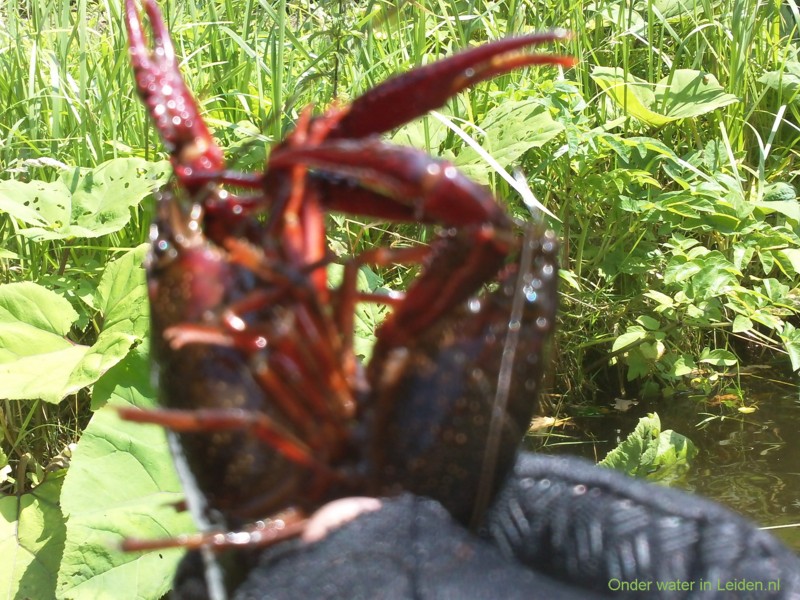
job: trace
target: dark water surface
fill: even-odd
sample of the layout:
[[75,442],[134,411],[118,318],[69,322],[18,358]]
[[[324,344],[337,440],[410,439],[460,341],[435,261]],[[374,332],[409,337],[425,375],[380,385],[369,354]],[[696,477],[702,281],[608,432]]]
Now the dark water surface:
[[[750,518],[763,528],[794,524],[794,527],[772,529],[772,533],[800,553],[800,389],[797,379],[791,376],[774,377],[760,376],[743,379],[746,406],[755,405],[758,409],[750,414],[739,413],[736,409],[695,399],[675,398],[645,405],[640,404],[623,413],[612,409],[602,415],[573,418],[574,427],[559,430],[567,437],[559,441],[551,437],[543,452],[578,455],[594,460],[600,460],[632,431],[641,416],[649,412],[658,412],[663,430],[671,429],[690,438],[697,447],[698,453],[687,475],[673,485],[715,500]],[[711,415],[725,417],[712,420],[700,429],[696,425]]]

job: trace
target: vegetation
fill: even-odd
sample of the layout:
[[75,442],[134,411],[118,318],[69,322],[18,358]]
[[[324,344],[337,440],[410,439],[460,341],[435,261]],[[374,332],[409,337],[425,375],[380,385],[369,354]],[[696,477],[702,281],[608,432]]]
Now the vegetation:
[[[576,35],[562,50],[580,58],[579,66],[564,73],[533,69],[512,73],[458,96],[445,112],[507,169],[524,173],[535,196],[559,218],[550,222],[563,239],[562,319],[552,383],[572,403],[598,392],[634,395],[717,389],[720,373],[764,356],[800,367],[797,282],[800,271],[800,212],[795,191],[800,86],[799,11],[795,2],[740,0],[643,0],[638,3],[530,0],[326,1],[216,0],[199,4],[162,1],[186,76],[221,144],[237,168],[256,169],[308,103],[345,102],[391,75],[487,40],[549,27],[567,27]],[[21,494],[0,498],[0,555],[16,557],[0,570],[0,588],[7,596],[113,597],[158,597],[166,592],[176,559],[173,552],[140,557],[107,550],[124,536],[161,537],[190,527],[165,504],[181,495],[171,471],[164,469],[162,432],[120,422],[106,403],[153,403],[147,372],[147,312],[141,264],[151,213],[150,194],[168,178],[165,155],[134,93],[119,0],[8,0],[0,9],[0,358],[0,491]],[[530,218],[513,189],[452,131],[435,118],[424,118],[393,134],[393,139],[444,156],[507,200],[514,215]],[[424,236],[428,233],[334,215],[330,232],[334,249],[343,253]],[[370,274],[369,287],[401,288],[412,273],[400,267]],[[378,314],[362,314],[360,337],[365,340]],[[62,468],[79,439],[67,479]],[[145,582],[134,578],[143,568],[153,575]]]
[[597,466],[615,469],[636,477],[649,479],[651,481],[668,482],[677,480],[688,470],[691,459],[697,454],[697,450],[689,439],[671,430],[662,431],[659,417],[654,413],[641,418],[633,432],[601,461]]

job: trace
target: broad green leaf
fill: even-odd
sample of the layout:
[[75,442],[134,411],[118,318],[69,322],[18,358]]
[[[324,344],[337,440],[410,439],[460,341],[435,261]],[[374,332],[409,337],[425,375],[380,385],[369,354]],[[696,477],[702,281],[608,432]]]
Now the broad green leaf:
[[94,383],[100,376],[126,356],[134,345],[142,340],[126,332],[115,331],[102,331],[94,344],[85,351],[81,359],[70,372],[68,380],[62,391],[62,397],[76,392]]
[[0,572],[0,595],[4,598],[34,599],[55,598],[56,577],[65,544],[65,527],[59,501],[65,470],[49,473],[42,483],[18,498],[14,496],[4,496],[0,497]]
[[597,85],[610,96],[614,102],[628,114],[647,124],[657,127],[662,126],[674,120],[650,109],[656,102],[651,84],[632,75],[625,76],[625,72],[621,68],[596,66],[590,75]]
[[75,346],[60,336],[18,321],[0,321],[0,366],[12,364],[25,358],[30,354],[41,355],[58,352]]
[[164,432],[160,427],[121,421],[115,407],[133,403],[139,406],[152,405],[154,393],[149,384],[149,367],[146,354],[138,348],[105,375],[97,385],[98,391],[109,398],[109,403],[95,413],[73,454],[71,466],[63,490],[61,504],[67,520],[66,544],[58,576],[58,598],[108,598],[120,599],[161,598],[169,589],[182,553],[179,549],[140,553],[123,553],[118,548],[122,540],[129,537],[156,539],[194,531],[188,513],[177,513],[173,505],[183,497],[167,446]]
[[40,330],[62,336],[67,334],[78,315],[69,302],[48,289],[31,282],[19,282],[0,286],[0,323],[20,321]]
[[[764,191],[763,201],[768,204],[774,202],[783,202],[790,203],[795,202],[796,207],[797,194],[793,185],[784,181],[780,181],[769,184]],[[798,209],[794,211],[794,221],[800,221],[797,217],[798,213]]]
[[692,374],[696,369],[696,365],[693,359],[690,355],[682,355],[676,359],[672,366],[672,374],[676,377],[683,377]]
[[709,171],[714,172],[719,172],[728,161],[724,143],[720,139],[715,139],[710,141],[703,147],[702,159],[704,164]]
[[798,98],[797,94],[800,89],[800,62],[789,60],[783,64],[783,69],[776,70],[768,72],[761,76],[758,81],[775,90],[781,91],[785,95],[784,102],[791,100],[796,102]]
[[[97,312],[94,302],[94,297],[98,281],[95,274],[87,271],[77,275],[70,268],[63,276],[56,273],[45,274],[37,278],[36,283],[56,293],[63,298],[69,300],[72,305],[78,312],[78,318],[72,326],[77,330],[84,331],[88,326],[92,316]],[[94,260],[91,265],[86,266],[90,268],[94,266]]]
[[639,378],[644,378],[649,374],[652,363],[641,351],[639,347],[636,347],[628,353],[624,360],[628,368],[626,376],[627,381],[633,381]]
[[696,70],[686,69],[677,69],[671,75],[653,84],[629,74],[619,67],[606,67],[596,66],[590,76],[626,113],[653,127],[660,127],[675,120],[699,116],[739,101],[733,94],[727,94],[713,75]]
[[785,248],[783,249],[772,251],[772,255],[779,267],[788,277],[792,278],[799,274],[800,274],[800,248]]
[[601,3],[600,6],[594,3],[586,5],[585,12],[592,16],[586,22],[587,28],[594,29],[596,15],[601,17],[604,26],[616,28],[624,27],[626,32],[641,35],[645,33],[646,29],[646,21],[638,11],[631,9],[621,3]]
[[648,290],[644,295],[650,298],[659,304],[658,310],[662,310],[666,308],[671,308],[675,306],[675,302],[673,298],[661,292],[654,290]]
[[703,13],[703,3],[697,0],[653,0],[652,5],[653,9],[658,11],[666,19],[686,18],[687,13],[698,16]]
[[142,342],[147,331],[148,311],[144,273],[141,263],[147,246],[142,245],[108,264],[95,296],[95,302],[103,319],[103,328],[92,347],[73,343],[64,337],[77,317],[69,302],[53,292],[32,283],[9,284],[0,287],[0,397],[19,400],[38,399],[56,403],[66,396],[94,383],[101,375],[127,355],[131,347]]
[[746,269],[755,254],[755,249],[751,247],[746,247],[737,243],[733,250],[733,263],[735,267],[741,271]]
[[142,408],[152,408],[156,406],[156,393],[152,386],[150,371],[149,341],[146,337],[144,342],[131,351],[128,356],[106,372],[93,387],[92,409],[97,410],[111,400],[121,401]]
[[753,329],[753,321],[744,315],[737,315],[734,319],[732,326],[732,333],[742,333],[747,332]]
[[661,424],[657,414],[650,414],[640,419],[633,432],[616,448],[609,452],[605,458],[599,462],[598,466],[617,469],[633,476],[647,474],[640,472],[643,458],[650,448],[657,444],[658,437],[661,432]]
[[775,261],[775,257],[773,253],[768,251],[762,251],[757,253],[758,260],[761,264],[762,269],[766,275],[770,274],[774,265]]
[[665,350],[664,344],[660,341],[656,341],[651,343],[644,343],[637,347],[638,350],[646,360],[653,362],[659,359],[663,354]]
[[760,291],[752,290],[741,286],[737,286],[731,289],[731,293],[728,297],[728,306],[738,313],[747,315],[758,310],[764,305],[765,297]]
[[74,369],[88,351],[88,347],[74,344],[64,337],[77,317],[69,302],[51,291],[29,281],[0,286],[0,398],[15,399],[42,399],[49,402],[58,402],[64,397],[66,382]]
[[95,304],[104,316],[103,330],[127,332],[141,339],[148,330],[149,308],[143,263],[150,244],[143,244],[107,265],[95,295]]
[[[542,146],[559,134],[565,128],[562,124],[553,119],[548,108],[538,103],[527,100],[505,102],[489,111],[480,126],[486,133],[482,146],[500,165],[506,168],[515,163],[524,153],[533,148]],[[471,147],[467,147],[459,154],[454,163],[458,168],[471,178],[481,183],[488,183],[491,169],[487,169],[484,159]]]
[[632,476],[643,477],[657,481],[673,480],[683,474],[688,468],[697,451],[691,440],[671,430],[661,432],[661,423],[657,414],[650,414],[640,419],[636,427],[626,440],[608,454],[598,465],[622,471]]
[[702,269],[695,261],[686,261],[684,257],[677,256],[671,259],[664,273],[664,283],[668,285],[675,283],[680,283],[691,278]]
[[717,367],[729,366],[733,366],[737,364],[738,360],[734,354],[726,350],[720,349],[711,350],[706,347],[701,354],[698,362],[710,364]]
[[[655,209],[672,214],[663,216],[669,222],[680,223],[684,229],[690,229],[701,226],[705,223],[705,215],[715,213],[715,207],[712,202],[701,196],[682,191],[659,194],[653,205]],[[672,215],[679,216],[681,220],[676,220],[670,216]]]
[[774,278],[768,278],[763,280],[761,288],[764,294],[772,301],[778,305],[787,301],[789,294],[789,286],[786,284]]
[[[11,362],[0,364],[0,397],[15,400],[41,399],[47,402],[57,403],[70,393],[67,383],[75,369],[85,356],[89,348],[81,345],[75,345],[63,340],[65,347],[21,357]],[[30,348],[33,352],[38,348]],[[44,349],[39,345],[38,349]]]
[[660,329],[660,322],[656,319],[652,317],[646,315],[642,315],[636,319],[637,323],[638,323],[648,330],[652,331],[656,331]]
[[690,118],[702,115],[739,101],[735,95],[726,93],[715,77],[708,73],[690,69],[678,69],[673,72],[672,79],[668,77],[664,78],[656,84],[655,93],[656,100],[661,111],[672,119]]
[[647,338],[647,333],[642,327],[636,326],[631,326],[625,333],[616,338],[612,346],[612,352],[624,349],[646,338]]
[[622,138],[622,142],[638,152],[641,158],[644,158],[648,152],[653,152],[670,160],[678,163],[681,160],[672,149],[661,141],[651,137],[641,136],[633,136],[635,137]]
[[793,370],[796,371],[800,370],[800,330],[796,329],[791,323],[787,323],[780,335],[780,337],[790,358]]
[[742,275],[719,251],[713,251],[697,261],[701,269],[692,277],[691,283],[697,299],[708,299],[727,293],[727,288],[737,285]]
[[632,149],[631,145],[625,142],[625,140],[622,135],[602,132],[596,135],[595,139],[605,144],[615,152],[625,163],[629,163],[631,155]]
[[787,201],[766,201],[754,203],[754,206],[758,208],[763,214],[779,213],[796,222],[800,222],[800,206],[796,200],[789,200]]
[[167,182],[170,171],[169,162],[154,163],[138,158],[118,158],[106,162],[92,169],[77,168],[65,170],[56,182],[33,181],[26,183],[15,181],[0,182],[0,209],[28,226],[20,229],[20,234],[37,241],[80,237],[93,238],[119,231],[130,221],[130,208],[137,205],[147,196]]
[[62,181],[47,182],[35,180],[27,183],[13,180],[0,181],[0,209],[16,219],[32,227],[44,227],[61,228],[69,224],[71,199],[69,191]]
[[648,473],[647,477],[652,481],[670,482],[682,476],[690,467],[691,462],[697,454],[697,449],[690,439],[672,430],[662,431],[659,437],[657,446],[653,451],[651,464],[655,470]]
[[437,119],[426,117],[407,124],[398,129],[391,137],[391,141],[396,144],[407,146],[419,149],[428,149],[432,151],[440,146],[446,139],[449,129],[441,122]]
[[775,331],[780,331],[784,326],[783,320],[776,316],[765,310],[762,309],[750,315],[751,320],[761,324]]

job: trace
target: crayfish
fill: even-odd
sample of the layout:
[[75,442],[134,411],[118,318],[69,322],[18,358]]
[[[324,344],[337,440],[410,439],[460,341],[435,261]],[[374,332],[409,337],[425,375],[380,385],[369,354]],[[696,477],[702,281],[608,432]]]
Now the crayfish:
[[[482,45],[384,82],[346,106],[335,106],[318,117],[304,110],[294,131],[272,149],[262,174],[230,172],[181,77],[165,23],[153,0],[143,0],[153,37],[149,47],[135,0],[125,0],[130,52],[137,89],[170,155],[175,175],[172,187],[160,195],[147,267],[152,319],[152,347],[162,409],[125,411],[124,418],[165,426],[200,534],[169,540],[127,542],[129,550],[173,546],[209,550],[262,546],[302,534],[312,513],[331,500],[353,496],[381,496],[404,490],[438,499],[462,523],[484,510],[476,495],[491,496],[510,467],[531,417],[544,365],[544,347],[555,325],[558,248],[553,233],[536,224],[516,225],[487,189],[469,180],[448,163],[415,150],[382,142],[378,136],[444,104],[451,96],[479,82],[520,67],[539,64],[572,65],[571,58],[523,53],[524,48],[565,37],[558,31],[506,39]],[[401,249],[379,248],[346,258],[334,257],[326,245],[325,216],[330,210],[387,220],[438,224],[444,229],[431,244]],[[381,296],[357,291],[355,280],[360,266],[421,262],[421,273],[404,295]],[[394,310],[379,329],[371,361],[363,367],[353,351],[354,306],[359,302],[384,302]],[[325,269],[333,262],[344,264],[343,283],[330,288]]]

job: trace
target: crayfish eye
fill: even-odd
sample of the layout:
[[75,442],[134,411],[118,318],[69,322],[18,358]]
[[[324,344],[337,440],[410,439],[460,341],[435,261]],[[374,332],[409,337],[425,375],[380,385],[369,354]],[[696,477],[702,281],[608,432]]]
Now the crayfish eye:
[[176,259],[178,255],[177,251],[172,243],[167,240],[162,238],[154,237],[152,244],[151,260],[149,266],[151,267],[162,267]]

